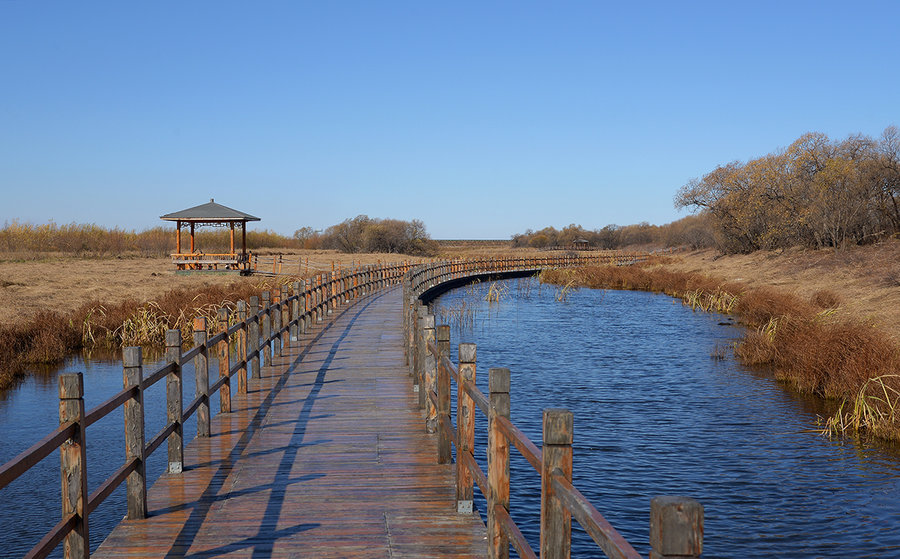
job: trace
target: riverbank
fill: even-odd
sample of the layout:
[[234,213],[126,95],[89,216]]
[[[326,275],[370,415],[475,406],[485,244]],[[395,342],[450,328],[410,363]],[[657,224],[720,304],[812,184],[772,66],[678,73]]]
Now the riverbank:
[[899,292],[892,284],[899,242],[828,255],[806,251],[718,258],[708,252],[663,257],[645,265],[629,267],[598,267],[544,272],[542,281],[559,285],[656,291],[678,297],[693,308],[735,315],[749,330],[733,350],[744,364],[771,368],[776,377],[802,392],[845,402],[840,411],[826,425],[834,431],[866,431],[883,438],[900,439],[900,422],[894,411],[900,404],[900,350],[897,343],[899,305],[894,302]]

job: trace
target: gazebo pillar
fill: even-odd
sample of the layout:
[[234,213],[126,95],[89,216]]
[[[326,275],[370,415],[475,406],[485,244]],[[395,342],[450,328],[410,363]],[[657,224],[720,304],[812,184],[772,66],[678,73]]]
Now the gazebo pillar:
[[235,237],[234,239],[235,234],[234,221],[229,222],[230,232],[230,254],[233,255],[235,254]]
[[181,254],[181,221],[176,221],[176,254]]
[[247,262],[246,243],[246,221],[241,221],[242,231],[242,256],[241,260],[242,262],[242,266],[249,270],[249,262]]
[[195,250],[195,224],[192,220],[192,222],[190,222],[190,253],[193,254]]

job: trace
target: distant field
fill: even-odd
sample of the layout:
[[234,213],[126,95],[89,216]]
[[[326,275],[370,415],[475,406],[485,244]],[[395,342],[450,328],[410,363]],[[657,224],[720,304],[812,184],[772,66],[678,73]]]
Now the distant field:
[[512,241],[506,240],[437,240],[442,249],[451,248],[497,248],[510,247]]

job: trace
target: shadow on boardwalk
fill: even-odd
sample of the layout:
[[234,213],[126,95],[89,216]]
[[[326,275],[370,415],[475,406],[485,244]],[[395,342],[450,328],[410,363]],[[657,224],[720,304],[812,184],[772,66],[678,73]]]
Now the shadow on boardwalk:
[[486,555],[485,530],[480,518],[456,514],[452,467],[436,465],[436,443],[425,432],[403,361],[400,290],[396,288],[362,300],[336,313],[326,325],[292,345],[250,385],[251,394],[234,400],[232,413],[215,416],[211,438],[194,440],[185,448],[185,473],[162,476],[149,492],[149,519],[122,522],[96,552],[95,557],[466,557]]

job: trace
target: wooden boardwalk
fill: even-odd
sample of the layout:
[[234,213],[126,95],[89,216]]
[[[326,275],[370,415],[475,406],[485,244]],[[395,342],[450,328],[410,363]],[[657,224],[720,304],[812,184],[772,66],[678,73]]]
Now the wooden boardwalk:
[[234,397],[232,413],[215,416],[210,439],[194,439],[185,449],[185,472],[161,477],[148,492],[149,519],[122,522],[93,555],[100,558],[139,557],[482,557],[487,551],[485,527],[478,516],[456,514],[453,466],[436,464],[436,437],[424,433],[424,422],[404,363],[400,288],[392,288],[338,309],[330,320],[287,348],[271,367],[263,368],[262,379],[251,379],[249,397]]

